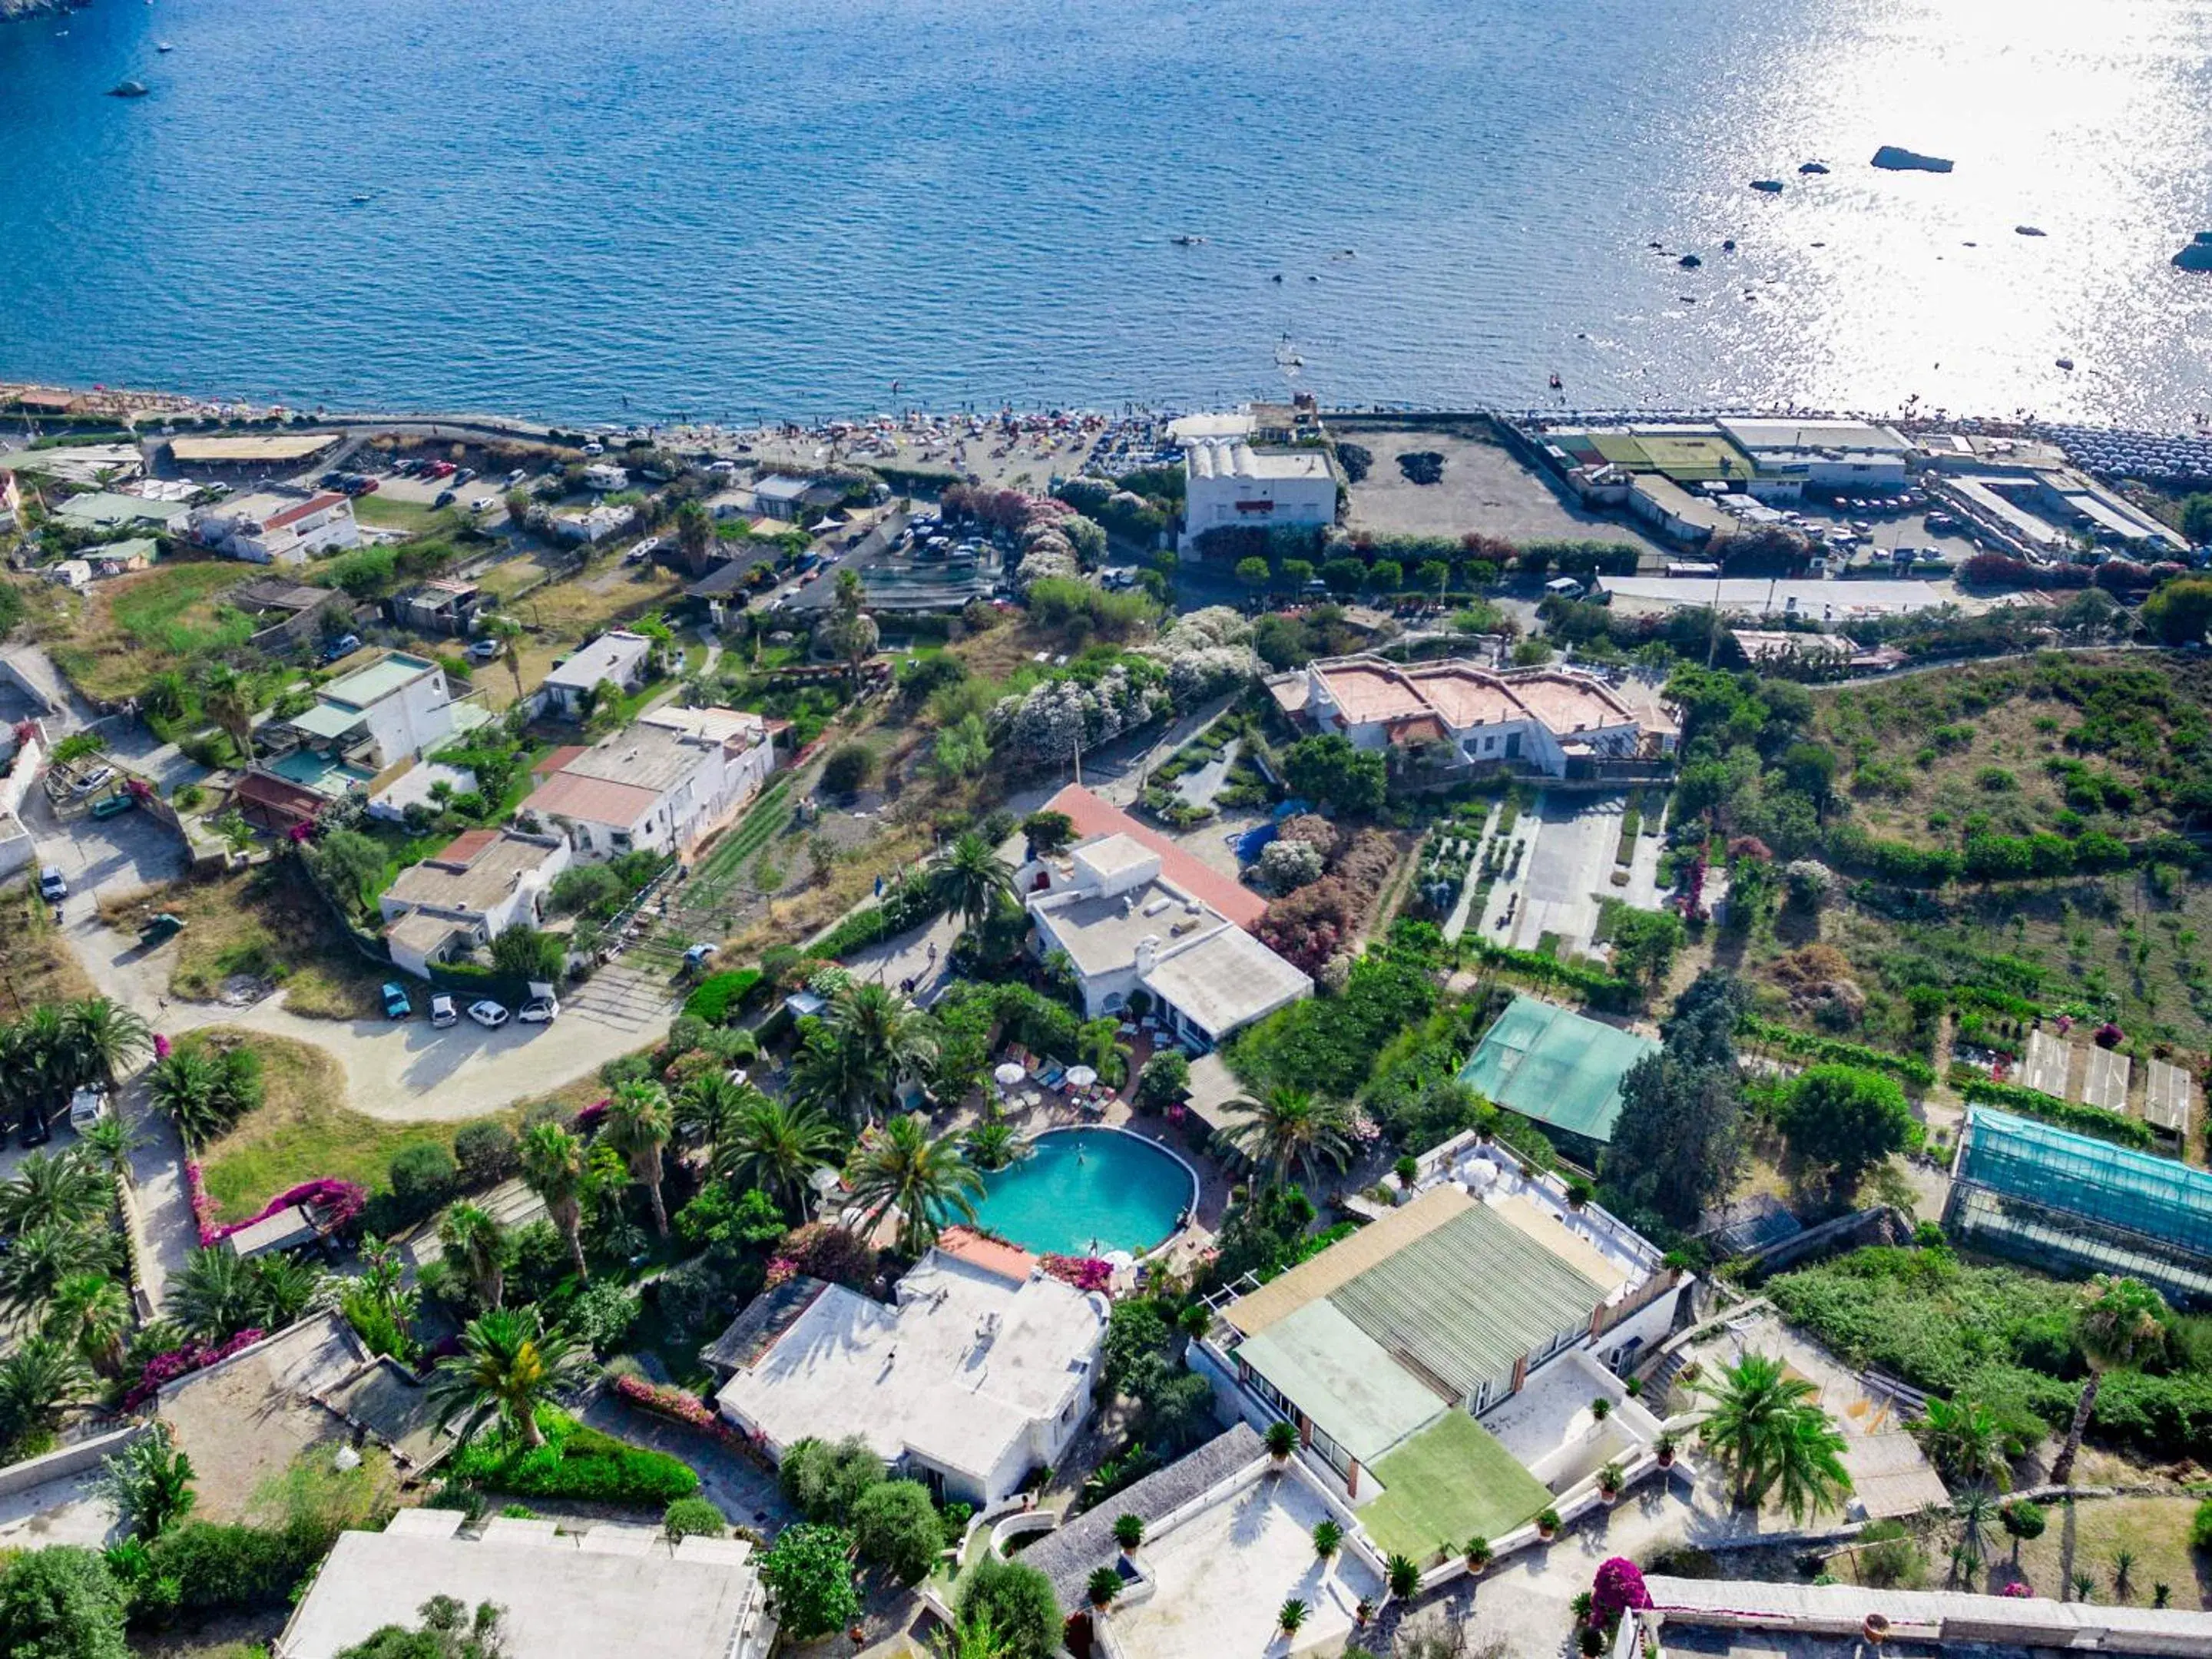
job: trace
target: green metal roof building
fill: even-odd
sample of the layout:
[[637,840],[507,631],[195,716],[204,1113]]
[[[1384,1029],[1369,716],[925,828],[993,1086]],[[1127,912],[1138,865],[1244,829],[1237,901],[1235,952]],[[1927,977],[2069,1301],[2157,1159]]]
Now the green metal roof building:
[[1486,1033],[1459,1078],[1498,1106],[1598,1146],[1608,1145],[1622,1104],[1621,1079],[1638,1061],[1658,1051],[1659,1043],[1533,997],[1517,996]]
[[2139,1277],[2180,1304],[2212,1304],[2212,1174],[2170,1159],[2060,1129],[2035,1120],[1978,1107],[1969,1109],[1954,1164],[1952,1188],[1943,1217],[1946,1230],[1976,1247],[2069,1273],[2106,1273]]

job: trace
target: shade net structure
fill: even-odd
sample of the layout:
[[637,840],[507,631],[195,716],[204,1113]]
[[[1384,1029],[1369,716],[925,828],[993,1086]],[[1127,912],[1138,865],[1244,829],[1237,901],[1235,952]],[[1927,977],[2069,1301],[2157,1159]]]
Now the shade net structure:
[[1601,1145],[1608,1144],[1621,1107],[1621,1079],[1631,1067],[1660,1046],[1644,1037],[1532,997],[1516,996],[1488,1031],[1461,1074],[1461,1079],[1500,1107]]

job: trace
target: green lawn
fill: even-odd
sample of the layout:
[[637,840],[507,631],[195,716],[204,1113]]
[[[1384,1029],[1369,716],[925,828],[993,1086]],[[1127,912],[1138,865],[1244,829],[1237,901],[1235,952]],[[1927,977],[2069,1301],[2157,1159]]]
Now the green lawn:
[[1371,1471],[1385,1489],[1384,1495],[1358,1511],[1364,1527],[1380,1547],[1425,1564],[1443,1551],[1455,1551],[1477,1534],[1493,1540],[1528,1520],[1550,1502],[1550,1494],[1490,1434],[1465,1413],[1454,1410],[1379,1462]]
[[[240,613],[218,610],[209,604],[216,596],[242,585],[250,576],[235,562],[164,562],[116,595],[110,610],[115,627],[138,643],[178,654],[235,649],[251,635],[253,623]],[[208,607],[200,615],[191,615],[198,607]]]
[[434,527],[450,527],[458,518],[452,508],[436,509],[425,503],[404,500],[379,493],[355,498],[355,515],[361,523],[380,528],[398,529],[419,533]]

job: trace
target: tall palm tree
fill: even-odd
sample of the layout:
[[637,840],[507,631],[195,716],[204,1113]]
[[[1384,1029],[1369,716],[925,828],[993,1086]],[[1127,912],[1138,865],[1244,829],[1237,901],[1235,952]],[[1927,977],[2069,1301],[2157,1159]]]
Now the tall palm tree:
[[7,1068],[27,1103],[45,1107],[53,1105],[76,1085],[75,1058],[68,1018],[59,1004],[36,1004],[8,1030]]
[[679,1137],[718,1141],[726,1126],[740,1110],[748,1109],[760,1092],[750,1085],[734,1082],[726,1072],[717,1070],[703,1073],[683,1084],[672,1097],[674,1129]]
[[261,1322],[263,1300],[260,1282],[252,1262],[221,1246],[193,1250],[170,1288],[164,1311],[196,1337],[216,1344]]
[[0,1184],[0,1230],[11,1234],[46,1223],[80,1227],[104,1217],[114,1199],[112,1186],[99,1170],[73,1152],[58,1156],[36,1150],[24,1156],[14,1177]]
[[1341,1103],[1327,1100],[1307,1091],[1280,1085],[1269,1089],[1261,1098],[1234,1100],[1227,1109],[1249,1115],[1230,1132],[1230,1139],[1260,1167],[1273,1185],[1285,1185],[1295,1171],[1309,1183],[1317,1182],[1324,1163],[1342,1170],[1351,1158],[1350,1114]]
[[1985,1487],[1977,1485],[1962,1492],[1954,1501],[1953,1512],[1960,1523],[1960,1535],[1952,1560],[1954,1571],[1962,1571],[1968,1578],[1968,1589],[1972,1588],[1972,1575],[1987,1558],[1989,1536],[1997,1520],[1997,1506]]
[[94,1394],[91,1372],[76,1352],[58,1339],[34,1334],[24,1340],[0,1364],[0,1433],[13,1440],[27,1431],[52,1430],[64,1410],[89,1401]]
[[2164,1346],[2167,1306],[2159,1292],[2136,1279],[2100,1274],[2079,1292],[2072,1316],[2072,1334],[2089,1370],[2061,1452],[2050,1468],[2051,1483],[2062,1486],[2068,1481],[2105,1376],[2113,1370],[2131,1369]]
[[118,1112],[110,1112],[80,1132],[77,1152],[83,1159],[111,1180],[128,1170],[131,1154],[145,1143]]
[[2005,1459],[2005,1434],[1994,1413],[1977,1401],[1929,1397],[1923,1418],[1913,1431],[1925,1452],[1944,1474],[1969,1486],[1992,1480],[2002,1488],[2008,1485],[2009,1472]]
[[584,1141],[556,1122],[541,1121],[526,1128],[519,1148],[523,1180],[546,1204],[548,1213],[566,1240],[580,1281],[588,1281],[588,1271],[580,1240],[581,1200],[585,1174]]
[[445,1256],[465,1278],[487,1307],[496,1311],[503,1306],[504,1270],[508,1245],[503,1229],[489,1213],[473,1203],[456,1202],[447,1210],[439,1224],[439,1236]]
[[866,1083],[866,1103],[871,1116],[878,1105],[886,1103],[902,1077],[920,1073],[936,1059],[938,1049],[926,1016],[909,1000],[880,983],[848,983],[835,992],[823,1024],[834,1042],[850,1055],[852,1073]]
[[88,1271],[110,1272],[118,1266],[113,1233],[49,1222],[29,1228],[15,1237],[12,1246],[0,1259],[0,1298],[18,1313],[39,1310],[52,1297],[62,1282],[73,1274]]
[[931,1243],[942,1226],[955,1218],[972,1224],[975,1218],[971,1197],[982,1192],[982,1183],[956,1140],[950,1137],[930,1140],[920,1115],[904,1115],[890,1120],[863,1143],[850,1170],[849,1182],[870,1231],[895,1206],[900,1212],[899,1249],[908,1255],[919,1255]]
[[224,1093],[222,1069],[207,1054],[196,1048],[179,1048],[149,1069],[148,1092],[154,1105],[172,1118],[188,1144],[203,1144],[217,1137],[228,1127],[231,1120]]
[[1711,1407],[1700,1430],[1703,1439],[1733,1477],[1733,1501],[1740,1507],[1754,1507],[1773,1491],[1797,1520],[1838,1502],[1851,1486],[1839,1460],[1843,1440],[1815,1400],[1815,1386],[1808,1380],[1789,1376],[1780,1358],[1753,1352],[1723,1370],[1699,1389]]
[[972,830],[961,833],[931,867],[927,875],[927,889],[939,908],[958,916],[967,927],[981,927],[1000,907],[1014,900],[1012,872],[982,835]]
[[758,1186],[776,1198],[788,1218],[803,1217],[807,1180],[815,1170],[836,1155],[840,1137],[834,1125],[819,1111],[806,1105],[787,1105],[750,1090],[753,1098],[716,1132],[714,1156],[714,1172],[725,1179]]
[[251,684],[234,669],[219,664],[208,671],[202,679],[202,705],[207,715],[231,738],[237,749],[241,767],[252,760],[252,721],[255,706]]
[[520,703],[524,697],[519,641],[524,632],[521,623],[513,617],[495,616],[487,620],[486,629],[489,635],[501,643],[500,659],[509,672],[514,684],[516,701]]
[[88,1271],[69,1275],[57,1284],[41,1323],[42,1332],[68,1344],[100,1376],[112,1376],[119,1369],[131,1323],[131,1306],[125,1287],[104,1273]]
[[792,1061],[789,1091],[790,1098],[850,1121],[864,1121],[872,1116],[875,1096],[869,1060],[856,1046],[842,1041],[825,1024],[817,1024]]
[[669,1231],[661,1189],[663,1153],[672,1134],[672,1109],[665,1091],[658,1084],[632,1082],[617,1086],[609,1103],[602,1132],[611,1146],[623,1158],[634,1181],[646,1187],[657,1232],[665,1239]]
[[545,1443],[537,1419],[538,1409],[582,1370],[587,1355],[563,1330],[543,1328],[535,1310],[495,1310],[471,1320],[461,1334],[461,1352],[441,1362],[430,1393],[440,1409],[438,1425],[442,1428],[458,1418],[465,1419],[464,1433],[471,1432],[487,1415],[498,1415],[528,1448]]
[[137,1012],[106,997],[97,996],[70,1004],[64,1011],[70,1044],[77,1063],[88,1078],[112,1087],[119,1075],[132,1064],[152,1050],[152,1033],[146,1021]]

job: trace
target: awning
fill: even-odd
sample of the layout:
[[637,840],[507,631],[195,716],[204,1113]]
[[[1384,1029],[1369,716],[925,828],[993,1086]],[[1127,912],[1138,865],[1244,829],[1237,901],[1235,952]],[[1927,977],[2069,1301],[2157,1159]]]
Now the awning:
[[343,737],[361,726],[364,717],[362,711],[345,708],[334,704],[319,702],[289,722],[295,729],[313,736],[333,739]]

